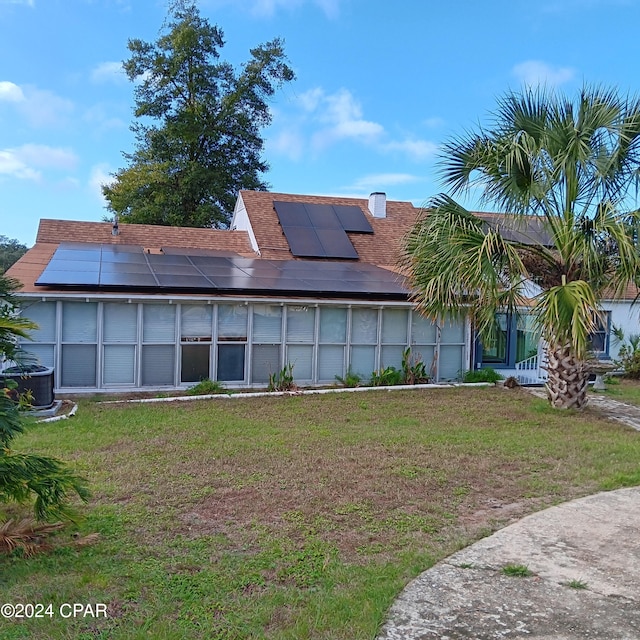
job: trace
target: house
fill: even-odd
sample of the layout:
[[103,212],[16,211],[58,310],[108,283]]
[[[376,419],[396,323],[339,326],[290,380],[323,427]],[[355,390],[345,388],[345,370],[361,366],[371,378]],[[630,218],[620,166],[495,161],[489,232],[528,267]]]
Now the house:
[[385,194],[375,193],[368,199],[308,196],[265,192],[241,191],[229,230],[200,229],[42,219],[34,246],[7,273],[22,283],[23,312],[40,326],[25,347],[42,365],[54,368],[56,392],[132,391],[185,388],[207,377],[223,382],[227,387],[265,387],[271,374],[292,363],[294,377],[298,385],[330,385],[350,371],[368,378],[375,369],[401,365],[403,353],[409,346],[425,363],[434,380],[455,380],[471,363],[471,332],[466,323],[432,322],[413,310],[404,281],[395,266],[401,239],[419,213],[411,203],[387,200]]
[[[401,240],[420,212],[411,203],[387,200],[384,193],[374,193],[367,199],[300,195],[254,191],[240,191],[230,230],[200,229],[42,219],[35,244],[7,273],[21,282],[24,313],[40,326],[25,347],[43,366],[54,367],[56,392],[136,391],[186,388],[207,377],[230,387],[265,387],[271,375],[291,364],[297,385],[331,385],[350,371],[367,379],[375,369],[401,366],[403,353],[410,346],[412,355],[421,358],[435,381],[456,380],[465,370],[490,366],[529,383],[541,380],[538,336],[527,313],[517,317],[498,316],[499,330],[495,343],[482,345],[474,339],[468,322],[432,321],[416,312],[409,300],[409,292],[396,266]],[[631,334],[638,330],[638,311],[630,312],[629,302],[605,303],[610,317],[597,342],[603,354],[614,354],[609,336],[611,325],[622,325]],[[488,224],[501,224],[508,217],[485,213]],[[513,233],[541,233],[534,225]]]

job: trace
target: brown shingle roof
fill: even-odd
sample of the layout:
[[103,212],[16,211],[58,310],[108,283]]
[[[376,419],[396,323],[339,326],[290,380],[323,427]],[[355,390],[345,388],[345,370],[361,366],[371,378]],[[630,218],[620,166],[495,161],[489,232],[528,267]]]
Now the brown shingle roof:
[[375,218],[368,212],[368,200],[359,198],[316,196],[277,193],[260,191],[241,191],[240,194],[245,205],[262,257],[272,259],[293,259],[273,205],[274,201],[298,202],[313,204],[329,204],[358,206],[366,216],[374,230],[373,234],[347,233],[362,261],[392,269],[397,262],[402,238],[416,220],[419,210],[409,202],[386,200],[387,218]]
[[112,235],[112,223],[41,219],[35,245],[15,264],[7,271],[7,275],[24,284],[21,292],[27,293],[52,291],[50,287],[36,287],[34,283],[42,273],[60,243],[67,242],[81,242],[103,244],[137,245],[150,248],[171,247],[183,249],[198,249],[217,250],[236,253],[243,256],[255,257],[247,232],[197,228],[172,227],[121,223],[119,227],[119,235]]
[[36,243],[87,242],[92,243],[134,245],[157,247],[191,248],[232,251],[242,255],[253,255],[247,232],[211,229],[119,223],[119,236],[112,235],[112,222],[84,222],[61,220],[44,219],[40,222]]

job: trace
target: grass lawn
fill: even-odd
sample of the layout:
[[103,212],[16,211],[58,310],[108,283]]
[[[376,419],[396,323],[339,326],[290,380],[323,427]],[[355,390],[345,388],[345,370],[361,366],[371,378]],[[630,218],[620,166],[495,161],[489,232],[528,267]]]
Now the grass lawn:
[[[588,413],[557,412],[525,391],[490,387],[214,400],[158,404],[100,404],[84,400],[73,420],[35,425],[15,443],[15,449],[51,454],[66,460],[89,479],[93,496],[76,531],[82,535],[98,531],[101,540],[91,546],[75,547],[71,527],[57,536],[49,552],[27,558],[17,555],[0,557],[1,602],[53,604],[54,616],[42,619],[0,620],[0,637],[6,640],[107,639],[374,639],[392,601],[411,578],[451,553],[518,517],[552,504],[605,489],[640,484],[640,433]],[[107,603],[108,619],[63,618],[58,614],[61,603]]]
[[[607,381],[605,395],[612,398],[612,399],[636,405],[640,405],[640,381],[615,377],[613,380]],[[597,392],[600,394],[604,392]]]

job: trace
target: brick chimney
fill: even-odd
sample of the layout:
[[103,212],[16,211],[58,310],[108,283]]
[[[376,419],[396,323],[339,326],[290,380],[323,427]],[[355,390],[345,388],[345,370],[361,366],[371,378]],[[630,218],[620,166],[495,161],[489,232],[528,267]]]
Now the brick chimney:
[[375,192],[370,194],[368,204],[368,208],[372,216],[376,218],[386,218],[386,193],[382,192]]

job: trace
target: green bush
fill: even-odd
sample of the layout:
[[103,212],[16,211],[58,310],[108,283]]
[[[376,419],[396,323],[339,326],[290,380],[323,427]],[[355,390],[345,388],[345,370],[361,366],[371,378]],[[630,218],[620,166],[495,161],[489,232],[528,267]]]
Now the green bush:
[[214,381],[208,378],[205,378],[195,385],[186,391],[187,395],[211,395],[225,392],[226,390],[223,384],[218,381]]
[[281,370],[279,372],[270,374],[269,377],[268,391],[292,391],[297,389],[297,386],[294,381],[293,372],[293,364],[289,363]]
[[468,383],[479,383],[481,382],[494,383],[505,378],[503,376],[492,368],[484,368],[482,369],[466,371],[463,376],[463,382]]
[[363,377],[359,374],[355,373],[349,368],[345,376],[343,377],[336,375],[335,379],[339,382],[345,387],[350,388],[358,387]]
[[372,372],[370,381],[372,386],[392,386],[402,384],[404,380],[403,372],[392,366],[389,366],[383,369],[381,368]]
[[423,384],[429,382],[430,377],[427,372],[425,363],[422,360],[420,354],[414,356],[411,352],[411,348],[406,348],[403,353],[402,364],[403,376],[405,384]]
[[615,340],[621,344],[615,364],[624,370],[624,377],[632,379],[640,379],[640,334],[632,334],[626,339],[622,329],[614,326],[612,332]]

